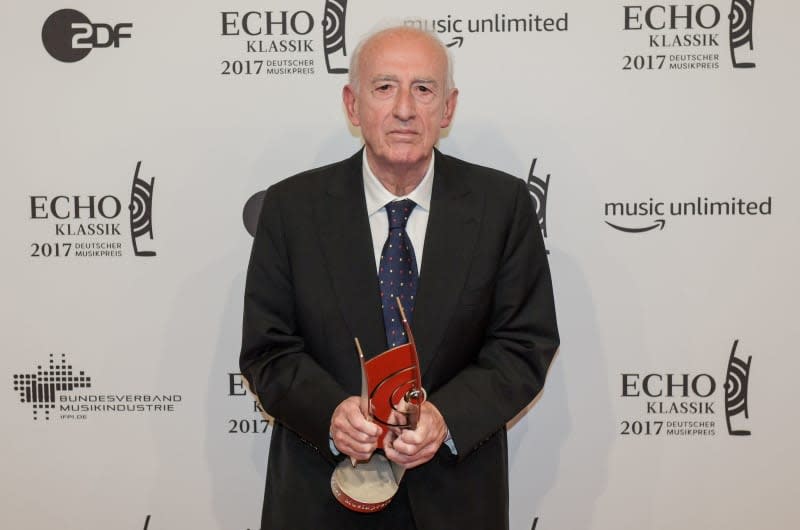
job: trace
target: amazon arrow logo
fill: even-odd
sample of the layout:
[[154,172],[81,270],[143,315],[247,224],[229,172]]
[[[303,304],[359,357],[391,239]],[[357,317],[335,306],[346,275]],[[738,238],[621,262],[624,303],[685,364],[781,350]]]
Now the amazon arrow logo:
[[455,46],[459,48],[462,47],[464,41],[464,37],[462,36],[458,36],[454,37],[452,42],[446,44],[447,47],[451,47]]
[[657,219],[654,224],[648,226],[642,227],[626,227],[617,225],[606,221],[606,224],[615,229],[623,232],[632,233],[641,233],[650,231],[656,229],[663,230],[666,223],[665,219]]

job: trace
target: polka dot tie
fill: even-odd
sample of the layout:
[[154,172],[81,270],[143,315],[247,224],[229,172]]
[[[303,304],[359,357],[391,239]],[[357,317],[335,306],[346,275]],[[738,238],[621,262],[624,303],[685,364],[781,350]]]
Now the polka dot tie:
[[379,278],[382,308],[388,347],[391,348],[406,343],[407,339],[395,298],[399,297],[405,311],[407,319],[411,323],[414,307],[418,276],[416,260],[412,244],[405,229],[408,218],[416,204],[411,199],[389,202],[385,207],[389,218],[389,233],[381,255],[378,274]]

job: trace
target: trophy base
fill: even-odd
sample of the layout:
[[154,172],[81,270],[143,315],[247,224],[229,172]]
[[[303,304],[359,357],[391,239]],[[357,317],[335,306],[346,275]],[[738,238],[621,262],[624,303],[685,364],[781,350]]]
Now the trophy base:
[[379,511],[385,508],[391,501],[398,489],[400,480],[398,477],[402,477],[402,468],[391,462],[382,454],[374,453],[368,462],[360,462],[353,466],[349,460],[344,460],[338,464],[331,477],[331,489],[336,499],[344,506],[353,511],[364,513],[370,513]]

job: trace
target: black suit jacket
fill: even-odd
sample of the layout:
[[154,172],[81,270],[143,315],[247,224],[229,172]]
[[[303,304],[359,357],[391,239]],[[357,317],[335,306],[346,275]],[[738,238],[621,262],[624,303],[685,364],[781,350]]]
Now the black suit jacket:
[[[436,152],[431,205],[414,315],[414,330],[428,399],[441,410],[458,451],[455,457],[444,445],[431,462],[407,472],[403,480],[418,529],[462,528],[496,530],[508,527],[508,472],[505,424],[537,396],[558,343],[551,281],[544,246],[531,199],[523,181],[494,170],[465,162]],[[329,479],[338,458],[329,449],[329,423],[335,407],[348,396],[361,394],[360,370],[352,338],[358,337],[368,358],[386,349],[376,269],[362,182],[362,152],[349,159],[291,177],[267,189],[248,269],[245,297],[241,369],[266,411],[277,419],[271,439],[262,529],[382,528],[381,514],[366,516],[349,511],[338,504],[330,492]]]

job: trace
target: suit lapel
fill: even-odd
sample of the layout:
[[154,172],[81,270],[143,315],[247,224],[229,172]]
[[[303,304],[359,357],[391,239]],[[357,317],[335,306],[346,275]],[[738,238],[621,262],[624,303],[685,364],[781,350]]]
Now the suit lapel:
[[[360,339],[365,355],[369,358],[385,350],[386,343],[374,257],[362,179],[362,158],[360,152],[333,168],[324,191],[319,194],[314,210],[324,256],[341,312],[352,336]],[[437,151],[430,214],[426,231],[423,260],[414,313],[414,335],[418,347],[423,374],[434,359],[450,316],[454,312],[468,273],[477,239],[477,231],[483,206],[482,197],[472,191],[453,171],[445,156]]]
[[437,151],[430,214],[426,231],[422,266],[414,314],[414,334],[418,347],[423,374],[431,364],[439,348],[448,321],[454,311],[467,276],[477,239],[478,220],[483,208],[482,198],[472,191],[453,171],[446,157]]
[[362,179],[361,151],[349,159],[335,166],[326,184],[324,192],[319,194],[314,210],[324,256],[340,309],[352,336],[358,338],[367,357],[371,357],[385,350],[385,335],[380,303],[380,298]]

